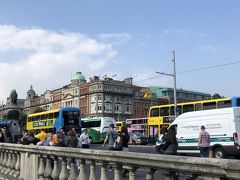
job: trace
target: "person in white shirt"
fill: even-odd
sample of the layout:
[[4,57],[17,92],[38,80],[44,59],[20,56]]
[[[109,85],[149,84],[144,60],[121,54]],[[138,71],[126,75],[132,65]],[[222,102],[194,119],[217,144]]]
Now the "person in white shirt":
[[82,134],[81,134],[79,139],[81,143],[80,143],[82,148],[89,148],[89,142],[90,144],[89,136],[87,130],[88,129],[84,129]]

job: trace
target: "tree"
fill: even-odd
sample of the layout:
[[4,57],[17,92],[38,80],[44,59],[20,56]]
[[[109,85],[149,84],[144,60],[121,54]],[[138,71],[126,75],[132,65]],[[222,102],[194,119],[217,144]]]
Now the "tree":
[[45,108],[40,107],[36,108],[33,112],[33,113],[37,113],[42,112],[47,110],[43,109]]
[[220,95],[221,94],[216,93],[212,95],[212,99],[219,99],[224,97]]

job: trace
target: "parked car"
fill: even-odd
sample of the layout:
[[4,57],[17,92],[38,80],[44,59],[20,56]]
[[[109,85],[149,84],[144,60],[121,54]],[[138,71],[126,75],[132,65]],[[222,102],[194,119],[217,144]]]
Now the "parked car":
[[135,133],[130,132],[129,134],[130,138],[130,144],[137,145],[135,144],[139,144],[146,145],[148,142],[148,138],[139,132],[133,132]]

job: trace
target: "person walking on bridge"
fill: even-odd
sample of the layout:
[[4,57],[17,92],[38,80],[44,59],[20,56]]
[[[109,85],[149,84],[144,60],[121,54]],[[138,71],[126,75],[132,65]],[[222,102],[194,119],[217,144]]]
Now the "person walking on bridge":
[[199,134],[199,140],[198,147],[200,150],[200,156],[203,157],[208,157],[209,155],[210,141],[210,137],[209,133],[205,131],[205,126],[202,125],[201,128],[201,132]]

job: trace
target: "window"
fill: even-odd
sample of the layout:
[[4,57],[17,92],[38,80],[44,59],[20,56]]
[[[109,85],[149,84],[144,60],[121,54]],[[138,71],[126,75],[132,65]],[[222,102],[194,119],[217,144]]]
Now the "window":
[[52,119],[53,117],[53,113],[50,113],[49,115],[49,119]]
[[203,110],[214,109],[216,109],[216,102],[206,102],[208,103],[203,103]]
[[127,105],[125,106],[126,110],[125,109],[126,113],[131,113],[131,105]]
[[183,113],[188,112],[194,111],[194,105],[192,104],[188,105],[183,105]]
[[58,118],[59,114],[59,112],[55,112],[53,115],[54,118]]
[[225,100],[227,101],[221,101],[217,102],[217,108],[222,108],[231,107],[231,101],[229,100]]
[[198,111],[203,109],[202,106],[202,104],[201,103],[197,103],[196,105],[195,103],[195,111]]
[[160,116],[169,116],[169,107],[163,107],[161,108],[160,109]]
[[150,117],[159,117],[159,108],[153,108],[152,110],[151,108]]
[[43,120],[47,119],[46,118],[46,115],[44,114],[45,115],[41,115],[40,119]]
[[240,99],[237,99],[237,106],[240,106]]

